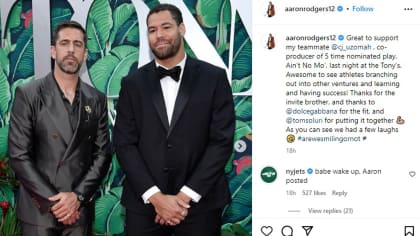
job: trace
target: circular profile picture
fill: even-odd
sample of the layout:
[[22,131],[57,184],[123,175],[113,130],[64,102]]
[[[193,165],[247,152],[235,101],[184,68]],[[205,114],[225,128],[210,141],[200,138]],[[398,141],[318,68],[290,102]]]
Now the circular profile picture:
[[269,166],[265,167],[261,170],[261,177],[263,181],[267,183],[271,183],[274,182],[277,176],[277,172],[276,171],[273,167]]
[[269,49],[270,50],[275,48],[275,39],[272,33],[269,33],[268,37],[267,38],[266,45],[267,49]]
[[275,15],[275,7],[273,3],[271,2],[273,1],[269,1],[268,4],[266,11],[266,13],[267,17],[271,18],[272,17]]
[[265,1],[261,3],[260,8],[260,14],[266,18],[272,18],[274,17],[276,13],[276,9],[275,2],[273,1]]

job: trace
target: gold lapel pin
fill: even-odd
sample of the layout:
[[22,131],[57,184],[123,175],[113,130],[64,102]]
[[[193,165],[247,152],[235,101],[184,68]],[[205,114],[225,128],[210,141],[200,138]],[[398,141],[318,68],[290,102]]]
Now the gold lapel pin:
[[86,112],[90,114],[92,110],[91,111],[91,107],[87,105],[87,106],[84,107]]

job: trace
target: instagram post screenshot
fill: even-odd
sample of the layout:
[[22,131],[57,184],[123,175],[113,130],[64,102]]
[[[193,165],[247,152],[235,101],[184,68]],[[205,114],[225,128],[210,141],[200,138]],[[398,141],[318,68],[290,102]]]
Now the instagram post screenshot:
[[413,235],[420,221],[417,139],[420,128],[417,124],[420,114],[415,107],[419,98],[417,90],[419,86],[417,56],[420,51],[416,33],[420,28],[418,3],[408,1],[356,2],[306,1],[267,1],[254,3],[253,21],[254,25],[253,65],[254,71],[253,141],[254,170],[253,193],[253,235],[309,236],[326,235]]
[[415,236],[420,227],[420,164],[418,151],[420,131],[419,93],[420,43],[420,3],[408,0],[380,1],[220,0],[57,0],[44,1],[23,0],[0,0],[0,191],[0,235],[40,235],[191,236],[355,236]]

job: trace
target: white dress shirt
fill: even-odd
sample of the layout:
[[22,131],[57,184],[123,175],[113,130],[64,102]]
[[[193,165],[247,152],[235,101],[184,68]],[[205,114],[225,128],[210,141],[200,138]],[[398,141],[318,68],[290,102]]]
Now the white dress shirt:
[[[180,87],[184,70],[186,59],[186,54],[184,54],[184,59],[175,66],[181,66],[180,80],[176,81],[169,76],[166,76],[160,80],[162,91],[164,98],[168,119],[169,124],[171,124],[172,117],[177,95]],[[197,202],[201,199],[201,195],[196,192],[187,186],[184,185],[180,190],[192,199],[192,201]],[[154,194],[161,191],[157,186],[153,186],[146,191],[142,196],[144,203],[150,203],[149,198]],[[155,60],[156,64],[156,67],[160,66],[166,69],[170,69],[172,68],[167,68],[159,64]]]

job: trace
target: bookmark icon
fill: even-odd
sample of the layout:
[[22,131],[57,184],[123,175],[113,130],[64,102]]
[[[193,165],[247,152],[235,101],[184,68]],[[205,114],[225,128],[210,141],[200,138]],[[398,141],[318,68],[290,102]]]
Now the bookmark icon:
[[405,226],[404,232],[404,236],[414,236],[414,226]]

